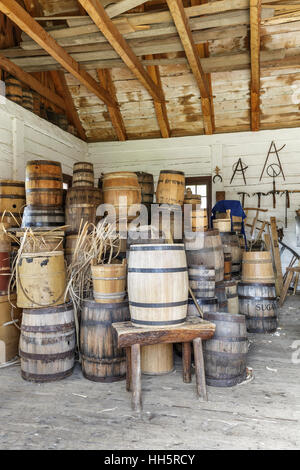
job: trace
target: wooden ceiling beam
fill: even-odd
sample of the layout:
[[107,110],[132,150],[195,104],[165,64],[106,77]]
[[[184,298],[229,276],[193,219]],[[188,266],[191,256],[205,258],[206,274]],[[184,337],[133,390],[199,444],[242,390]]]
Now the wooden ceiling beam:
[[261,10],[261,0],[250,0],[250,43],[251,65],[251,88],[250,92],[251,114],[251,131],[258,131],[260,127],[260,32]]
[[111,20],[98,0],[78,0],[102,33],[117,53],[132,72],[144,86],[155,101],[163,102],[163,97],[159,88],[153,81],[135,54],[117,28]]
[[212,134],[214,130],[211,101],[207,81],[200,60],[196,46],[194,42],[182,2],[182,0],[166,0],[182,43],[188,61],[199,88],[201,97],[202,112],[205,132],[207,134]]
[[114,101],[89,73],[81,69],[79,65],[49,34],[14,0],[0,0],[0,10],[7,16],[34,40],[54,58],[58,63],[75,77],[102,101],[111,106],[117,106]]

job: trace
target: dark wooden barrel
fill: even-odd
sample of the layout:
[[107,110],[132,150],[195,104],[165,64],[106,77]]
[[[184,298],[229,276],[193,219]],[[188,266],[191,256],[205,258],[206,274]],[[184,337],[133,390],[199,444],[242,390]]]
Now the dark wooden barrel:
[[277,302],[275,284],[250,283],[240,282],[238,285],[238,292],[240,313],[246,316],[247,331],[253,333],[271,333],[276,331],[278,325],[277,316]]
[[210,340],[203,342],[206,381],[207,385],[218,387],[228,387],[233,386],[245,380],[246,376],[246,364],[248,347],[245,318],[243,315],[231,314],[220,312],[204,313],[204,319],[216,324],[215,336]]
[[33,112],[34,108],[33,96],[31,90],[25,89],[23,89],[23,97],[22,106],[26,109],[32,112]]
[[82,361],[82,370],[85,377],[90,380],[100,382],[113,382],[125,379],[126,375],[126,363],[125,350],[121,349],[117,347],[117,336],[112,327],[112,323],[126,321],[130,319],[128,301],[110,304],[100,304],[90,300],[83,301],[83,308],[81,318],[80,346]]
[[93,164],[88,162],[76,162],[73,167],[73,177],[72,188],[80,186],[86,187],[90,187],[94,188],[94,173]]
[[102,203],[102,193],[98,188],[88,187],[76,187],[78,186],[68,189],[66,200],[65,213],[65,222],[68,226],[66,231],[69,233],[78,233],[81,223],[83,224],[86,222],[95,224],[97,207]]
[[232,258],[231,253],[224,253],[224,279],[227,280],[231,280],[232,261]]
[[136,172],[136,173],[141,190],[142,204],[149,204],[153,203],[154,191],[154,180],[153,175],[148,173],[142,172]]
[[64,130],[67,131],[68,127],[68,120],[66,116],[67,115],[60,113],[62,114],[58,114],[57,121],[59,127]]
[[36,115],[41,116],[41,98],[39,94],[37,92],[33,91],[32,90],[33,102],[33,111]]
[[7,180],[0,180],[0,219],[5,225],[7,227],[13,226],[16,227],[21,221],[22,214],[26,203],[25,196],[25,182],[21,181]]
[[215,294],[218,300],[219,310],[221,312],[228,312],[228,302],[226,294],[225,286],[224,281],[220,281],[222,282],[217,282],[215,288]]
[[[215,297],[211,298],[207,298],[197,299],[196,300],[199,306],[204,313],[209,312],[214,312],[218,311],[218,299]],[[193,316],[199,317],[199,313],[197,308],[194,303],[193,299],[190,298],[188,301],[188,317],[195,317]]]
[[75,356],[75,329],[73,305],[72,302],[55,307],[34,309],[24,309],[23,313],[20,342],[21,374],[25,380],[36,382],[50,382],[62,379],[72,374]]
[[29,227],[57,227],[65,225],[65,215],[63,209],[55,206],[54,207],[50,206],[49,207],[41,206],[26,206],[24,212],[22,222],[22,228]]
[[61,165],[59,162],[39,160],[29,161],[26,166],[26,181],[25,185],[26,191],[26,203],[29,205],[40,206],[52,206],[61,207],[63,203],[63,182]]
[[231,253],[232,260],[231,261],[231,269],[232,273],[239,273],[241,269],[242,255],[239,239],[238,235],[234,232],[220,232],[220,236],[225,253]]
[[22,84],[19,80],[11,76],[10,76],[5,80],[6,92],[6,98],[16,103],[17,104],[22,106],[23,95]]
[[205,266],[189,266],[188,270],[189,276],[189,284],[196,298],[210,298],[215,296],[215,272],[214,268]]

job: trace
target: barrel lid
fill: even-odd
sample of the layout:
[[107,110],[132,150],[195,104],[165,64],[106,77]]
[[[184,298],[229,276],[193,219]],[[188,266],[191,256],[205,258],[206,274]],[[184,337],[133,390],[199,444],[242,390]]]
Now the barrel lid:
[[61,167],[61,163],[60,162],[44,160],[32,160],[34,161],[29,161],[27,162],[27,166],[34,165],[50,165],[57,166]]
[[162,170],[161,169],[160,174],[177,174],[184,175],[184,172],[183,171],[167,170]]

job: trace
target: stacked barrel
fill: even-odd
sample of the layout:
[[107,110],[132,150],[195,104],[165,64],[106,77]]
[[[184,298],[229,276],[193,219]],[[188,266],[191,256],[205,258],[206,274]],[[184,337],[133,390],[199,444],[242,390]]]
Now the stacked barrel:
[[141,202],[145,207],[147,209],[148,215],[147,224],[150,223],[151,219],[151,205],[153,204],[154,200],[154,180],[153,175],[148,173],[142,172],[137,172],[136,175],[137,175],[139,184],[141,188]]

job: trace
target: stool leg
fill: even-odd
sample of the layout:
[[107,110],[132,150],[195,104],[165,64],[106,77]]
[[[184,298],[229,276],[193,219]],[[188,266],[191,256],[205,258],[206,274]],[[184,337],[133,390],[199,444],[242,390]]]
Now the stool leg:
[[206,387],[205,374],[203,354],[202,342],[201,338],[197,338],[193,340],[194,355],[197,389],[198,396],[202,396],[202,398],[206,401],[208,400]]
[[126,389],[127,391],[131,391],[132,387],[131,383],[132,379],[131,375],[131,349],[132,348],[128,347],[126,349]]
[[142,411],[141,386],[141,363],[140,344],[135,344],[131,346],[131,371],[132,383],[131,381],[132,387],[132,409],[135,411]]
[[290,284],[291,284],[294,273],[293,271],[288,271],[288,273],[282,290],[279,302],[279,306],[282,306],[286,298]]
[[191,381],[191,343],[189,342],[183,342],[182,345],[182,353],[183,373],[183,382],[186,383],[190,383]]

